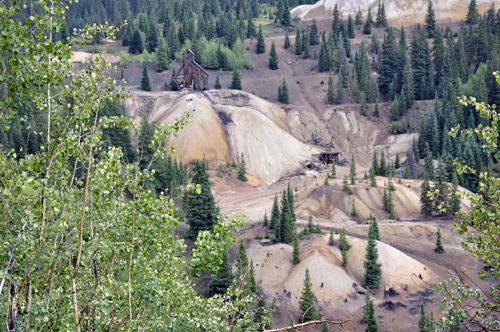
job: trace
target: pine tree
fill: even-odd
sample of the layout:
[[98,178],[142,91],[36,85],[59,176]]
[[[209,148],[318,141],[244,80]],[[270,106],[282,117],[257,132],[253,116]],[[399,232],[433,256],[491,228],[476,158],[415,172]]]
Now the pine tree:
[[439,228],[438,227],[437,238],[436,237],[435,251],[438,253],[444,253],[445,250],[442,242],[441,233]]
[[369,228],[368,237],[369,238],[371,238],[375,240],[381,241],[380,233],[378,223],[376,217],[371,214],[370,215],[369,220],[371,220]]
[[310,39],[309,34],[306,30],[304,33],[304,30],[302,34],[303,40],[303,48],[304,56],[303,54],[304,59],[309,58],[310,56]]
[[410,179],[411,177],[409,165],[408,161],[405,168],[404,178],[406,179]]
[[220,78],[219,80],[219,76],[217,73],[215,85],[215,89],[221,89]]
[[232,267],[229,261],[229,256],[226,248],[223,254],[222,264],[219,269],[217,273],[210,281],[208,285],[211,295],[220,294],[222,295],[227,293],[228,288],[233,285],[234,275],[232,271]]
[[332,178],[336,178],[336,165],[335,160],[332,160],[332,166],[330,176]]
[[241,82],[240,73],[238,69],[234,69],[236,70],[233,70],[232,82],[231,83],[230,89],[233,89],[242,90],[242,86]]
[[135,30],[131,41],[129,47],[129,53],[134,54],[140,54],[143,52],[144,48],[144,47],[139,30]]
[[433,207],[433,203],[430,197],[426,196],[431,189],[429,182],[429,178],[426,173],[424,182],[422,183],[420,197],[421,209],[421,213],[424,217],[428,217],[432,215]]
[[[250,267],[247,254],[246,247],[242,239],[240,239],[237,250],[235,254],[235,264],[236,270],[235,279],[237,285],[241,285],[241,289],[245,289],[250,279]],[[243,292],[247,295],[251,293],[248,292]]]
[[380,116],[379,109],[378,99],[376,99],[375,102],[375,106],[373,115],[376,119],[377,118]]
[[313,17],[313,21],[310,31],[309,29],[309,33],[310,45],[318,45],[320,44],[319,39],[318,30],[316,22],[314,18]]
[[368,17],[365,23],[363,28],[363,32],[365,35],[369,35],[372,34],[371,24],[370,23]]
[[289,39],[288,30],[286,30],[285,33],[284,47],[285,49],[289,49],[291,46],[290,40]]
[[362,25],[363,23],[363,15],[360,8],[359,6],[357,14],[355,18],[355,24],[358,25]]
[[327,177],[326,177],[324,182],[323,185],[326,186],[330,186],[328,179],[329,177],[327,173]]
[[299,249],[300,251],[299,242],[297,237],[295,234],[294,238],[293,251],[293,256],[294,264],[296,264],[300,263],[301,259],[300,258],[300,254]]
[[328,82],[327,93],[327,103],[329,104],[333,104],[335,101],[335,99],[333,87],[333,79],[331,75],[332,74],[330,74]]
[[355,34],[353,21],[351,16],[349,13],[347,27],[347,31],[348,37],[352,39],[355,38]]
[[284,77],[283,79],[283,83],[281,87],[282,87],[282,93],[280,102],[285,103],[283,104],[288,104],[289,102],[289,97],[287,85]]
[[428,37],[428,38],[432,38],[434,37],[434,33],[436,29],[436,18],[432,4],[432,0],[429,0],[427,11],[427,13],[425,17],[425,27],[427,31]]
[[371,166],[369,174],[370,180],[370,186],[373,187],[377,187],[376,176],[373,166],[372,168]]
[[301,317],[303,317],[303,321],[305,322],[317,319],[318,317],[316,310],[315,303],[315,299],[314,301],[315,296],[312,290],[312,285],[309,270],[307,267],[305,274],[304,284],[300,300],[299,301],[299,307],[301,311]]
[[295,54],[297,55],[301,55],[302,53],[302,40],[300,30],[298,27],[296,30],[295,47]]
[[363,94],[361,102],[360,114],[364,116],[367,116],[367,107],[365,98],[364,94]]
[[351,244],[347,241],[345,227],[343,227],[343,229],[340,235],[340,241],[339,245],[342,253],[342,265],[343,267],[347,267],[348,262],[347,255],[347,251],[351,248]]
[[381,264],[377,263],[378,257],[377,245],[376,241],[369,233],[368,240],[366,248],[366,252],[364,264],[365,271],[364,276],[363,287],[368,289],[380,287],[380,281],[382,274],[381,268]]
[[285,5],[280,19],[280,24],[285,27],[291,27],[292,25],[292,23],[290,11],[287,4],[289,2],[285,1]]
[[[293,315],[291,315],[290,318],[289,322],[289,326],[293,326],[295,323],[295,321]],[[298,331],[296,329],[292,329],[289,331],[296,332]]]
[[480,17],[480,16],[478,12],[476,0],[471,0],[468,8],[467,17],[466,15],[466,20],[468,24],[473,25],[477,24]]
[[256,306],[257,307],[254,315],[254,322],[259,330],[264,330],[268,328],[272,328],[272,326],[266,325],[265,325],[264,321],[269,318],[267,313],[266,312],[267,308],[266,307],[266,300],[264,294],[260,293],[262,294],[259,294]]
[[328,244],[330,245],[334,245],[335,243],[334,234],[332,229],[330,232],[330,234]]
[[278,198],[276,193],[274,200],[271,215],[270,225],[270,229],[275,230],[276,230],[276,226],[278,225],[280,218],[280,211],[278,203]]
[[161,72],[165,71],[169,69],[170,60],[170,56],[168,48],[165,44],[163,39],[161,39],[158,47],[156,50],[157,63],[157,67],[156,72]]
[[204,162],[196,161],[193,164],[193,175],[192,182],[201,186],[201,194],[198,194],[190,192],[187,193],[185,198],[186,212],[186,220],[190,227],[186,234],[185,234],[187,238],[196,239],[199,231],[212,230],[217,221],[217,216],[215,202],[211,190],[211,182],[209,179],[209,174]]
[[353,153],[351,157],[350,175],[351,185],[355,185],[356,175],[356,168],[355,161]]
[[143,66],[143,70],[142,75],[140,87],[141,87],[141,90],[147,91],[151,91],[151,86],[148,73],[148,69],[147,66]]
[[248,180],[248,178],[246,176],[246,164],[245,162],[243,152],[241,155],[241,161],[238,168],[238,172],[237,176],[240,181],[247,182]]
[[336,104],[342,104],[344,101],[343,82],[342,75],[339,75],[338,77],[337,90],[337,94],[335,99]]
[[279,69],[278,64],[278,59],[275,44],[273,41],[270,52],[269,67],[272,70],[277,70]]
[[385,158],[384,154],[384,150],[383,152],[382,150],[380,159],[379,174],[381,176],[386,176],[387,174],[387,170]]
[[452,183],[452,187],[450,193],[451,197],[450,198],[450,208],[451,212],[455,214],[456,213],[460,211],[461,207],[461,201],[460,196],[457,196],[458,190],[458,180],[456,172],[454,170],[453,174]]
[[259,30],[257,35],[257,39],[256,52],[258,54],[265,53],[266,49],[265,40],[262,31],[262,27],[263,26],[259,25]]
[[375,315],[375,308],[373,302],[370,297],[369,290],[367,290],[367,294],[365,300],[365,306],[363,312],[363,319],[362,317],[363,322],[367,323],[367,326],[365,330],[367,332],[378,332],[378,324],[377,319]]
[[376,150],[374,150],[374,152],[372,162],[372,167],[375,173],[375,175],[380,175],[380,166],[377,155]]
[[351,216],[354,217],[359,217],[359,215],[356,208],[355,203],[355,199],[353,199],[352,208]]

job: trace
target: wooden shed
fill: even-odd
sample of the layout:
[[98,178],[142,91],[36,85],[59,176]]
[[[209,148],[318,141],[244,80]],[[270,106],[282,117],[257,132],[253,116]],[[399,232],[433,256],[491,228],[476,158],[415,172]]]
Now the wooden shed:
[[187,88],[191,88],[195,90],[205,90],[209,88],[208,83],[209,74],[194,60],[195,54],[188,48],[183,54],[183,63],[181,67],[174,78],[180,89]]

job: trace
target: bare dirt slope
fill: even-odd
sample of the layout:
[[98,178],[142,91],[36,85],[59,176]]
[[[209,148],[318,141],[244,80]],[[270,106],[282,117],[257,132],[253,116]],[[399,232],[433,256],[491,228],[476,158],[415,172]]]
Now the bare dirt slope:
[[[298,16],[302,19],[311,20],[314,18],[327,18],[332,16],[335,5],[337,5],[339,12],[343,14],[344,18],[350,14],[353,18],[360,8],[365,18],[370,7],[373,15],[376,15],[379,0],[321,0],[313,5],[304,5],[296,7],[292,11],[292,16]],[[387,17],[391,24],[396,25],[409,25],[417,23],[424,23],[424,20],[428,4],[428,0],[385,0],[385,5]],[[433,4],[436,15],[436,19],[440,22],[458,21],[464,20],[470,0],[434,0]],[[478,0],[477,3],[481,13],[485,11],[493,3],[499,3],[500,1],[496,1]]]

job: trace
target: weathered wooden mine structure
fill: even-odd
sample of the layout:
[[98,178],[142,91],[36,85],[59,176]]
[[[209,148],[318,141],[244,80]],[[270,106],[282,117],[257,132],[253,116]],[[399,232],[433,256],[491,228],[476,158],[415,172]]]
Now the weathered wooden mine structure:
[[209,74],[194,60],[195,54],[188,48],[183,54],[183,63],[181,67],[174,78],[180,89],[187,88],[191,88],[195,90],[205,90],[209,88],[208,85]]

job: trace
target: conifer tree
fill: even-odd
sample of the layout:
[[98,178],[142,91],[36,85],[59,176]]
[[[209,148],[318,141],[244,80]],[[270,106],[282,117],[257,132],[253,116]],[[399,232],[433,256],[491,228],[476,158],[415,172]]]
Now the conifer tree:
[[293,251],[293,256],[294,264],[296,264],[300,263],[301,259],[300,258],[300,254],[299,249],[300,251],[299,242],[297,237],[295,234],[294,238]]
[[446,212],[441,213],[439,208],[449,210],[449,203],[450,197],[449,197],[448,176],[445,163],[444,164],[439,156],[438,161],[438,167],[436,177],[436,181],[433,190],[435,192],[439,192],[435,194],[434,209],[442,215]]
[[379,174],[381,176],[386,176],[387,174],[387,170],[385,158],[384,153],[384,151],[382,150],[380,159]]
[[367,17],[367,19],[370,24],[373,23],[374,23],[371,11],[371,7],[369,7]]
[[268,328],[272,328],[273,327],[265,324],[265,320],[269,318],[267,313],[266,312],[267,308],[266,307],[266,300],[264,294],[260,293],[262,294],[259,294],[258,299],[256,305],[257,308],[255,312],[254,317],[253,319],[256,324],[258,329],[263,330],[264,330]]
[[143,52],[144,48],[144,47],[139,30],[135,30],[131,41],[129,47],[129,53],[134,54],[140,54]]
[[422,182],[420,197],[421,209],[421,213],[424,217],[428,217],[432,215],[433,207],[433,203],[431,198],[427,196],[428,193],[431,189],[429,182],[429,176],[426,175],[423,184]]
[[170,86],[170,90],[173,91],[178,91],[178,86],[175,80],[174,79],[175,75],[176,77],[175,68],[173,68],[171,80],[169,86]]
[[370,186],[373,187],[377,187],[376,176],[373,166],[372,168],[371,166],[369,174],[370,180]]
[[278,59],[275,44],[273,41],[270,52],[269,67],[272,70],[277,70],[279,69],[278,64]]
[[302,34],[303,40],[303,50],[304,54],[303,56],[305,59],[310,57],[310,39],[309,34],[306,30],[304,33],[304,30]]
[[330,330],[327,323],[325,322],[322,323],[321,332],[330,332]]
[[238,69],[234,69],[236,70],[233,70],[232,82],[231,83],[230,89],[233,89],[242,90],[242,87],[240,75],[240,71]]
[[327,177],[326,177],[324,182],[323,185],[326,186],[330,186],[328,179],[329,177],[327,173]]
[[352,153],[351,160],[350,171],[350,175],[351,185],[355,185],[356,175],[356,168],[354,156]]
[[333,104],[335,101],[335,99],[333,87],[333,79],[330,73],[329,77],[327,91],[327,103],[329,104]]
[[378,99],[376,99],[375,102],[375,106],[373,115],[376,119],[377,118],[380,116],[379,109]]
[[365,330],[367,332],[378,332],[378,324],[377,319],[375,315],[375,308],[373,302],[370,297],[370,293],[368,289],[367,292],[365,300],[365,305],[363,313],[363,319],[362,317],[363,322],[367,323],[367,326]]
[[318,45],[320,44],[319,39],[318,30],[316,22],[314,18],[313,17],[313,22],[310,30],[309,31],[309,35],[310,45]]
[[217,73],[215,85],[215,89],[221,89],[220,79],[218,74]]
[[355,38],[355,34],[353,21],[351,15],[349,14],[348,18],[347,27],[347,31],[348,37],[352,39]]
[[404,178],[406,179],[410,179],[411,175],[410,172],[409,163],[407,162],[405,169]]
[[299,307],[301,311],[301,317],[303,317],[303,321],[305,322],[317,319],[318,317],[316,310],[314,297],[315,296],[312,290],[312,285],[309,270],[307,267],[305,274],[304,284],[300,300],[299,301]]
[[343,186],[343,190],[349,192],[349,193],[353,191],[352,190],[349,184],[349,183],[348,179],[347,174],[344,174]]
[[295,47],[295,54],[297,55],[301,55],[302,53],[302,40],[300,30],[298,27],[296,30]]
[[336,178],[336,165],[335,160],[332,160],[332,166],[330,176],[332,178]]
[[[235,278],[237,285],[245,283],[247,286],[250,278],[250,267],[247,254],[246,247],[242,239],[240,239],[237,250],[235,254],[235,263],[236,271]],[[243,286],[242,288],[243,290],[246,286]]]
[[360,8],[359,6],[357,14],[355,18],[355,24],[358,25],[362,25],[363,23],[363,15]]
[[471,0],[469,5],[467,14],[466,19],[467,23],[471,25],[473,25],[477,24],[480,16],[478,12],[476,0]]
[[265,53],[266,49],[265,40],[262,31],[262,27],[259,23],[259,30],[257,35],[257,39],[256,52],[258,54]]
[[376,218],[374,215],[370,214],[369,220],[371,220],[369,228],[368,237],[369,238],[371,238],[375,240],[381,241],[380,233],[378,223]]
[[[288,324],[290,325],[288,326],[293,326],[295,323],[295,321],[293,316],[291,313],[290,319]],[[297,332],[297,330],[295,329],[293,329],[289,331],[293,332]]]
[[280,211],[278,203],[278,198],[276,193],[274,200],[271,215],[270,225],[270,229],[275,230],[276,230],[276,226],[278,225],[280,218]]
[[425,26],[428,36],[428,38],[432,38],[434,37],[434,33],[436,29],[436,18],[432,4],[432,0],[429,0],[427,11],[427,13],[425,17]]
[[285,49],[289,49],[291,46],[290,40],[289,39],[288,30],[286,30],[285,33],[284,47]]
[[289,2],[285,1],[285,5],[280,19],[280,24],[285,27],[291,27],[292,25],[292,21],[290,11],[288,7],[288,3]]
[[371,24],[370,23],[368,17],[365,23],[363,28],[363,32],[365,35],[369,35],[372,34]]
[[367,116],[367,107],[365,98],[364,94],[363,94],[361,102],[360,114],[364,116]]
[[334,245],[335,243],[334,234],[332,229],[330,232],[330,234],[328,244],[330,245]]
[[186,212],[186,219],[190,227],[186,234],[186,238],[196,239],[199,231],[212,230],[217,221],[217,216],[214,198],[211,192],[211,184],[205,162],[195,161],[193,164],[193,175],[192,182],[201,186],[201,194],[191,193],[192,192],[187,193],[185,198]]
[[170,60],[170,56],[169,52],[168,47],[164,42],[163,38],[159,41],[159,45],[157,49],[156,48],[157,66],[156,72],[161,72],[165,71],[169,69]]
[[380,166],[377,155],[376,150],[374,150],[374,152],[372,162],[372,167],[375,173],[375,175],[380,175]]
[[210,281],[208,285],[211,295],[220,294],[222,295],[226,293],[229,287],[233,286],[234,275],[232,271],[232,267],[229,261],[229,256],[226,248],[223,254],[222,264],[216,274]]
[[438,253],[444,253],[445,250],[442,242],[441,233],[439,228],[438,227],[436,242],[435,247],[435,251]]
[[365,271],[364,276],[363,287],[368,289],[380,287],[380,280],[382,275],[381,264],[377,263],[378,257],[377,244],[375,238],[368,233],[368,239],[366,248],[366,252],[364,264]]
[[342,252],[342,264],[345,268],[347,266],[348,262],[347,255],[347,251],[351,248],[351,244],[348,241],[346,237],[346,231],[344,226],[343,229],[340,235],[340,241],[339,245]]
[[337,94],[335,99],[336,104],[342,104],[344,101],[343,82],[342,75],[339,75],[338,77],[337,90]]
[[245,162],[243,152],[241,155],[241,161],[238,168],[238,172],[237,176],[240,181],[247,182],[248,180],[248,178],[246,176],[246,164]]
[[141,80],[141,82],[140,87],[141,85],[141,90],[147,91],[151,91],[151,86],[149,78],[148,70],[147,66],[143,66],[143,70]]
[[353,199],[352,208],[351,216],[354,217],[359,217],[359,215],[356,208],[355,203],[355,199]]
[[279,101],[285,104],[288,104],[289,102],[289,97],[287,85],[284,77],[283,79],[283,83],[281,87],[282,89],[281,100]]
[[264,227],[268,227],[269,225],[269,220],[267,216],[267,212],[265,212],[264,220],[263,221],[263,225]]
[[452,187],[450,193],[450,208],[451,212],[455,214],[456,213],[460,211],[461,207],[461,201],[460,197],[456,195],[458,192],[458,180],[457,175],[455,170],[453,173],[452,183]]

